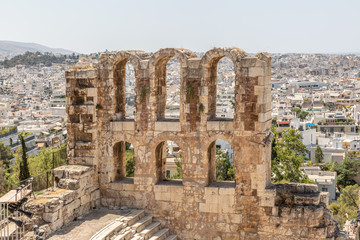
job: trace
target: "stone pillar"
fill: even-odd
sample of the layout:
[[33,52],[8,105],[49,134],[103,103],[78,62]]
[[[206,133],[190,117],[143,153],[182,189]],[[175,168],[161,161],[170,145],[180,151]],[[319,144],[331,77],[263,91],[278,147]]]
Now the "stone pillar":
[[97,104],[97,92],[95,86],[98,77],[98,73],[97,69],[72,69],[66,72],[66,77],[67,97],[66,102],[68,118],[67,130],[68,134],[68,151],[69,153],[68,160],[70,164],[80,164],[97,165],[95,158],[95,145],[97,121],[96,116],[96,109],[103,107]]

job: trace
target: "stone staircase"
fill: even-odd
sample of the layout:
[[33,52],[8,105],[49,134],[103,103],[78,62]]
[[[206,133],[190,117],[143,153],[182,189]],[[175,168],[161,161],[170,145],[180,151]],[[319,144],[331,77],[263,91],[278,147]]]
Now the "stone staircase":
[[131,210],[128,215],[122,217],[117,219],[106,226],[92,236],[91,240],[176,240],[178,236],[174,235],[170,235],[169,228],[162,228],[160,222],[153,221],[152,216],[145,214],[144,210]]

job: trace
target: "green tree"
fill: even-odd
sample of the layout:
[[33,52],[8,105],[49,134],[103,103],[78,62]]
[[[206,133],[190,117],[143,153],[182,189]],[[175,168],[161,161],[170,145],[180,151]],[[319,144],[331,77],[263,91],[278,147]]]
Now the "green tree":
[[301,111],[298,115],[297,113],[297,117],[301,119],[301,120],[305,120],[309,113],[305,111]]
[[10,168],[10,160],[13,156],[13,154],[11,150],[11,147],[5,145],[4,142],[0,142],[0,164],[2,163],[5,165],[3,166],[7,172]]
[[219,149],[216,149],[216,179],[220,181],[234,181],[235,177],[235,171],[230,161],[230,158],[228,154],[224,152]]
[[19,181],[22,181],[27,179],[30,178],[30,174],[27,157],[27,153],[26,155],[27,149],[25,143],[24,137],[23,137],[20,133],[19,138],[21,142],[22,156],[22,160],[20,163]]
[[308,151],[305,145],[301,142],[302,136],[295,129],[289,129],[282,131],[281,138],[279,134],[275,134],[273,148],[274,153],[272,158],[271,163],[273,178],[273,182],[280,182],[285,181],[296,182],[300,182],[304,183],[311,182],[308,178],[303,172],[300,168],[304,163],[306,159],[305,155]]
[[302,110],[298,107],[294,107],[292,110],[296,115],[297,117],[298,115],[301,111]]
[[175,163],[177,167],[176,168],[177,172],[170,177],[172,179],[182,179],[183,175],[182,166],[182,158],[181,153],[177,153],[175,156]]
[[318,163],[322,163],[322,162],[324,158],[324,156],[322,150],[320,146],[317,146],[316,150],[315,151],[315,161]]
[[334,218],[339,222],[342,227],[346,221],[346,220],[350,220],[356,218],[357,215],[359,199],[358,194],[359,194],[360,186],[356,184],[354,185],[350,185],[346,187],[342,190],[341,194],[338,200],[338,202],[334,202],[329,205],[329,209],[333,212]]
[[6,172],[5,168],[1,162],[0,163],[0,197],[4,194],[6,190],[5,190],[7,186],[6,185],[5,176],[6,178],[5,172]]
[[135,160],[134,149],[130,149],[126,150],[126,176],[129,177],[134,177],[135,165]]
[[332,166],[333,170],[337,171],[337,186],[340,188],[344,188],[344,187],[356,184],[356,183],[353,179],[358,173],[359,175],[358,167],[360,166],[360,162],[359,160],[355,158],[349,157],[352,153],[347,153],[344,159],[342,164],[339,164],[335,161]]

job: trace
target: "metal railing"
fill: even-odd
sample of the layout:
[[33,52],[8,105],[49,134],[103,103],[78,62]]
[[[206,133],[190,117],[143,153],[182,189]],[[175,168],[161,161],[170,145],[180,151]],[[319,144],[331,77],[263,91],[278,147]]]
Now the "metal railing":
[[26,196],[33,192],[37,192],[54,186],[55,179],[54,178],[54,168],[64,165],[67,165],[67,153],[66,148],[62,148],[52,153],[52,167],[51,169],[25,180],[19,182],[15,184],[16,191],[15,189],[6,194],[11,197],[0,203],[0,240],[14,240],[21,239],[30,229],[27,227],[25,228],[23,213],[28,214],[32,214],[28,212],[24,212],[24,204],[20,205],[17,210],[14,211],[14,206],[10,206],[22,201],[26,202]]
[[[32,181],[32,190],[36,192],[42,190],[47,189],[54,186],[54,180],[53,169],[54,169],[60,166],[67,165],[67,153],[66,148],[62,148],[52,153],[52,165],[51,169],[31,177]],[[27,179],[16,184],[16,187],[21,186],[25,182],[29,180]]]

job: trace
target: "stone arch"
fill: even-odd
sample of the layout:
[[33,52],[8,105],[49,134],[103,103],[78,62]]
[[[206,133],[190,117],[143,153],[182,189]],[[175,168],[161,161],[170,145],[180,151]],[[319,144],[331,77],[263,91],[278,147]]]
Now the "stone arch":
[[154,159],[153,163],[155,167],[155,182],[162,182],[166,175],[165,167],[166,161],[166,143],[167,141],[171,141],[175,143],[185,154],[182,155],[182,162],[183,166],[182,167],[184,173],[184,167],[186,166],[187,158],[186,154],[188,149],[188,147],[186,143],[182,141],[182,139],[172,134],[159,134],[155,139],[154,138],[150,144],[150,145],[153,150],[152,155],[153,153],[153,159]]
[[214,157],[216,157],[216,147],[215,142],[218,140],[222,140],[228,142],[231,146],[234,146],[234,136],[231,134],[214,134],[210,136],[209,136],[205,143],[205,141],[204,140],[203,150],[204,154],[203,157],[205,166],[207,166],[207,183],[210,184],[214,182],[216,182],[216,163]]
[[[207,103],[208,107],[207,108],[208,120],[216,119],[216,99],[217,77],[217,65],[221,58],[228,57],[232,61],[234,65],[235,79],[235,106],[238,102],[238,91],[237,91],[241,73],[240,74],[241,68],[240,63],[242,58],[248,55],[242,50],[238,48],[234,47],[229,47],[225,48],[214,48],[206,52],[202,58],[200,63],[202,70],[201,87],[207,89],[207,96],[208,100]],[[237,112],[235,107],[234,118],[235,120]]]
[[[137,97],[138,99],[139,93],[138,87],[139,83],[139,74],[141,66],[140,62],[143,58],[147,56],[147,54],[141,51],[121,51],[112,55],[111,59],[107,62],[112,66],[112,80],[111,85],[113,88],[115,101],[113,101],[113,106],[115,114],[115,120],[121,120],[126,118],[125,105],[125,70],[127,62],[131,62],[134,68],[135,74],[135,101],[138,102]],[[138,106],[136,106],[136,112],[138,112]]]
[[129,177],[126,173],[127,168],[126,167],[126,151],[129,150],[126,145],[128,143],[132,145],[134,150],[135,166],[136,168],[136,150],[135,152],[136,147],[133,143],[135,142],[125,141],[117,141],[113,146],[113,151],[112,155],[113,159],[113,164],[114,170],[113,179],[114,181],[118,181],[124,179],[125,177]]
[[152,109],[154,120],[165,119],[166,95],[166,65],[168,61],[172,58],[177,58],[180,64],[180,119],[184,118],[183,117],[184,107],[183,101],[184,97],[184,91],[186,84],[186,69],[188,66],[188,59],[191,58],[197,57],[194,53],[189,50],[185,49],[169,48],[164,48],[166,49],[161,49],[153,54],[149,60],[150,82],[151,92],[151,96],[156,99],[156,103],[153,110]]
[[[208,164],[208,184],[210,184],[217,181],[217,168],[216,164],[217,156],[217,141],[220,140],[221,140],[230,145],[230,152],[231,150],[229,157],[231,158],[234,150],[233,145],[230,141],[225,140],[219,137],[209,143],[207,149],[206,155]],[[234,163],[234,159],[233,162],[233,166],[235,169]],[[228,179],[224,179],[224,181],[228,181]]]

